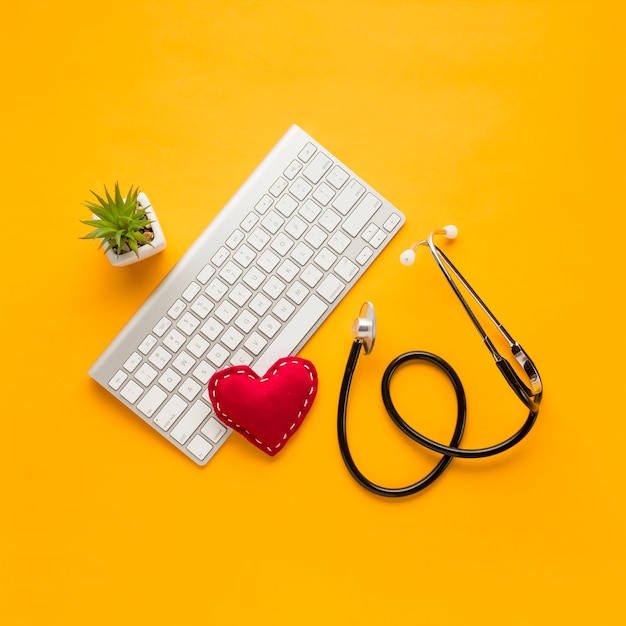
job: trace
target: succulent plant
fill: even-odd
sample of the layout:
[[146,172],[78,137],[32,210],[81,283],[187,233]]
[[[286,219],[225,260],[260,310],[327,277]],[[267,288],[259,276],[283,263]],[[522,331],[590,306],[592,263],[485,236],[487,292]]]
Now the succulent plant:
[[81,239],[101,239],[100,247],[106,246],[105,251],[113,250],[118,256],[131,250],[139,257],[138,248],[143,245],[150,245],[154,235],[149,224],[153,222],[146,216],[147,206],[142,206],[138,201],[139,188],[130,188],[125,198],[121,194],[119,185],[116,181],[113,197],[105,186],[105,198],[91,191],[98,202],[88,201],[83,204],[98,218],[80,221],[85,224],[95,228]]

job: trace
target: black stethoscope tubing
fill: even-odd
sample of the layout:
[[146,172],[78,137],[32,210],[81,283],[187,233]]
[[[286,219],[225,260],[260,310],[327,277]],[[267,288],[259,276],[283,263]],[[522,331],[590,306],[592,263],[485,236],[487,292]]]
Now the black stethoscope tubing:
[[[388,414],[394,423],[404,434],[417,443],[443,456],[428,474],[413,484],[403,487],[395,488],[385,487],[375,483],[364,475],[355,462],[349,447],[347,432],[347,408],[350,388],[363,342],[357,339],[353,343],[346,366],[340,392],[337,423],[338,442],[343,461],[354,479],[366,489],[378,495],[389,497],[400,497],[412,495],[424,489],[434,482],[447,469],[453,458],[484,458],[504,452],[518,443],[530,432],[537,418],[540,393],[535,399],[536,410],[531,409],[525,422],[515,434],[498,444],[478,449],[464,449],[460,446],[466,422],[467,405],[465,392],[461,380],[451,365],[442,358],[430,352],[410,351],[395,358],[387,367],[382,377],[381,388],[383,403]],[[393,402],[390,389],[393,376],[399,367],[412,361],[425,361],[439,368],[448,377],[455,391],[457,406],[456,426],[448,446],[431,440],[414,429],[398,412]]]
[[[439,461],[429,473],[415,483],[404,487],[392,488],[379,485],[370,480],[361,472],[353,458],[349,447],[347,433],[347,409],[350,387],[363,341],[355,340],[352,345],[341,387],[337,422],[339,446],[343,460],[354,479],[366,489],[378,495],[388,497],[400,497],[412,495],[424,489],[434,482],[447,468],[453,459],[453,455],[444,453]],[[390,398],[389,387],[392,375],[398,367],[411,360],[424,360],[436,365],[445,373],[452,384],[456,395],[457,405],[456,426],[450,442],[451,449],[457,449],[460,444],[466,423],[466,397],[461,381],[452,367],[445,361],[436,355],[426,352],[415,351],[403,354],[390,363],[383,377],[383,398]],[[395,424],[410,438],[419,443],[422,437],[401,418],[391,402],[392,411],[390,415]]]
[[[411,265],[415,259],[415,250],[423,244],[427,244],[434,259],[480,334],[485,345],[491,353],[500,372],[517,396],[529,410],[528,417],[516,433],[498,444],[481,448],[469,449],[460,447],[466,421],[467,402],[462,383],[453,368],[443,358],[428,352],[412,351],[400,355],[389,364],[384,373],[381,385],[383,403],[388,414],[396,426],[412,440],[442,457],[432,470],[426,476],[409,486],[397,488],[387,488],[374,483],[359,470],[350,452],[347,434],[347,407],[350,388],[362,346],[367,354],[372,350],[375,336],[375,316],[372,303],[365,303],[353,328],[355,335],[343,378],[339,400],[337,422],[339,448],[345,464],[356,481],[371,492],[388,497],[399,497],[414,494],[431,484],[447,469],[453,458],[475,459],[488,457],[504,452],[517,444],[530,432],[537,418],[542,397],[543,388],[539,374],[531,359],[504,328],[460,272],[433,242],[433,235],[443,235],[450,239],[456,237],[458,230],[456,226],[450,225],[431,233],[427,239],[416,243],[399,257],[404,265]],[[452,384],[456,394],[457,410],[456,426],[449,445],[438,443],[424,436],[407,423],[397,410],[393,402],[390,389],[393,376],[397,369],[410,361],[425,361],[437,367],[444,372]],[[480,323],[455,282],[452,275],[464,286],[468,293],[487,316],[503,338],[508,342],[512,354],[529,379],[530,388],[517,374],[509,361],[501,356]]]

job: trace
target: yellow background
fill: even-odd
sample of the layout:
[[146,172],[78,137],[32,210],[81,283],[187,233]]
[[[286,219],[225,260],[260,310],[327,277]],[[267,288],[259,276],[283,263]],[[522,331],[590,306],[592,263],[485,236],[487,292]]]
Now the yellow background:
[[[1,80],[2,362],[0,621],[7,624],[453,624],[624,624],[624,319],[625,13],[621,2],[324,1],[308,2],[114,0],[26,2],[5,6],[0,27]],[[321,387],[314,408],[285,451],[271,460],[235,435],[205,469],[198,468],[88,379],[86,369],[292,122],[299,124],[408,215],[407,225],[301,353],[318,367]],[[351,480],[339,456],[335,431],[336,404],[354,317],[365,298],[377,306],[379,330],[375,352],[359,363],[350,405],[349,427],[356,460],[377,481],[397,486],[418,478],[434,459],[401,438],[382,411],[378,385],[387,362],[405,349],[433,350],[454,364],[467,388],[469,409],[466,445],[486,445],[510,434],[526,417],[425,251],[410,270],[397,264],[398,253],[432,229],[453,221],[461,235],[445,249],[538,365],[546,388],[537,426],[523,443],[503,456],[481,461],[456,461],[434,486],[412,499],[391,502],[366,493]],[[146,190],[164,225],[169,245],[164,253],[135,267],[112,268],[93,242],[80,241],[89,191],[116,182]],[[451,390],[431,371],[408,367],[393,385],[398,405],[422,431],[445,438],[452,429]]]

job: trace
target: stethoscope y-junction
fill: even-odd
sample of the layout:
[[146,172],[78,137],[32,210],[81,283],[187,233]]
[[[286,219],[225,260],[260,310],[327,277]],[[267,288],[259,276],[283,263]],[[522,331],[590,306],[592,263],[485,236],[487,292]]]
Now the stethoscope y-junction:
[[[433,231],[426,240],[419,241],[401,255],[400,260],[404,265],[411,265],[415,259],[415,251],[422,245],[427,246],[440,269],[475,326],[504,378],[527,409],[528,416],[519,430],[507,439],[497,444],[482,448],[468,449],[460,447],[466,421],[466,397],[461,381],[452,367],[442,358],[429,352],[413,351],[400,355],[389,364],[382,377],[382,394],[384,406],[394,423],[405,435],[426,448],[443,456],[428,474],[413,484],[404,487],[394,488],[383,487],[371,481],[358,468],[349,449],[346,424],[349,391],[361,349],[368,355],[374,347],[376,331],[376,319],[373,305],[367,301],[362,307],[359,315],[353,326],[354,339],[347,363],[341,388],[338,411],[338,438],[341,454],[348,469],[357,482],[375,494],[390,497],[401,497],[416,493],[434,482],[445,470],[454,457],[468,459],[483,458],[501,453],[517,444],[529,433],[537,418],[542,395],[542,383],[536,367],[521,347],[504,328],[450,260],[433,242],[434,235],[443,235],[449,239],[455,238],[458,233],[456,226],[447,226],[442,229]],[[392,377],[399,367],[412,361],[424,361],[441,369],[450,381],[456,394],[457,412],[455,429],[448,445],[436,442],[419,433],[405,421],[395,408],[390,391]],[[459,286],[461,285],[508,344],[512,354],[528,381],[523,380],[510,362],[499,353],[464,296]]]

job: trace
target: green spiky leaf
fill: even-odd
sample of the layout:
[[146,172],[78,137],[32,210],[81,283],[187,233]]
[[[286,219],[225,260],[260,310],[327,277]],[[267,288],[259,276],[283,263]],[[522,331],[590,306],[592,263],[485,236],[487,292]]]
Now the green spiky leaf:
[[137,256],[140,245],[152,245],[144,234],[148,226],[153,222],[147,215],[147,208],[140,205],[138,201],[139,188],[131,186],[125,198],[121,192],[117,181],[112,195],[105,185],[104,197],[91,190],[97,202],[87,200],[83,205],[98,219],[79,220],[93,229],[82,239],[101,239],[100,247],[105,246],[105,251],[115,250],[118,256],[128,250],[134,252]]

